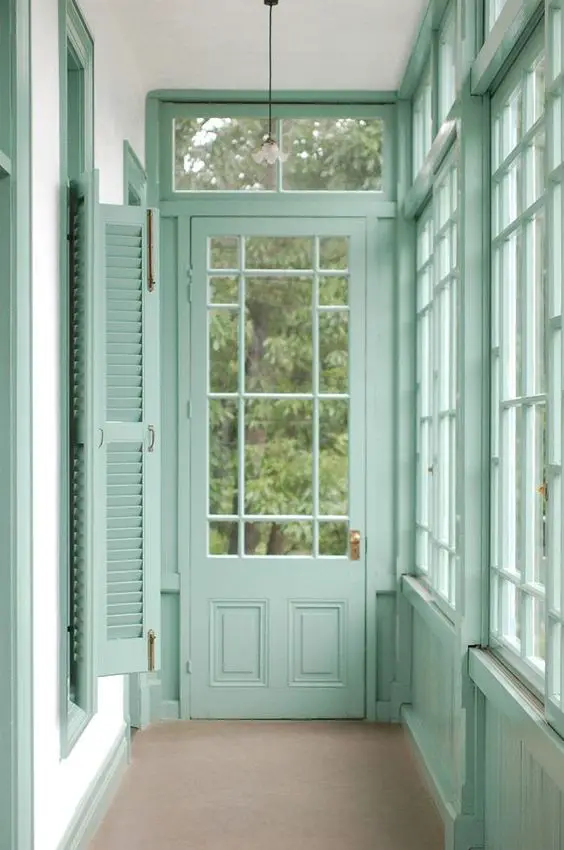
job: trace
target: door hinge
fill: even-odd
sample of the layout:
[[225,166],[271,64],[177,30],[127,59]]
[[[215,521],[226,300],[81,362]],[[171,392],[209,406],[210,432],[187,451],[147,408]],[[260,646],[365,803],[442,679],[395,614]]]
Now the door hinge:
[[191,660],[188,660],[186,663],[186,670],[187,674],[191,674],[192,672],[192,664]]
[[187,404],[187,418],[190,419],[191,419],[191,411],[192,413],[191,401],[188,401]]

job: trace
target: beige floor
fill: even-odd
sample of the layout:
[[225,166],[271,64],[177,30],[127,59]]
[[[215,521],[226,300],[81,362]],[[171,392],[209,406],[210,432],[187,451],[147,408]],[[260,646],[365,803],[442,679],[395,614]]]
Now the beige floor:
[[401,728],[358,723],[299,723],[193,722],[160,724],[134,736],[132,762],[114,804],[89,850],[443,850],[440,818],[420,778]]

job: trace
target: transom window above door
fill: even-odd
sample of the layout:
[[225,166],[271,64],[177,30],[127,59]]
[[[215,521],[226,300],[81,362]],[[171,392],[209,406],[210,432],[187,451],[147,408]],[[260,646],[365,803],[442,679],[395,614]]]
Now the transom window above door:
[[[186,114],[166,113],[165,133],[172,133],[172,189],[173,193],[218,191],[277,192],[310,191],[383,192],[387,124],[380,115],[347,114],[351,108],[342,108],[342,115],[334,106],[327,109],[330,115],[303,113],[276,118],[273,123],[274,134],[282,151],[286,156],[285,161],[272,164],[258,163],[252,158],[267,134],[269,122],[264,116],[262,107],[250,106],[245,109],[240,105],[227,115],[225,107],[217,107],[217,114],[204,116],[194,113],[195,106]],[[165,157],[170,149],[168,137],[164,145]],[[170,171],[165,184],[170,182]]]
[[208,509],[209,555],[259,555],[346,556],[348,543],[349,493],[349,238],[345,236],[237,236],[209,237],[207,252],[208,421]]

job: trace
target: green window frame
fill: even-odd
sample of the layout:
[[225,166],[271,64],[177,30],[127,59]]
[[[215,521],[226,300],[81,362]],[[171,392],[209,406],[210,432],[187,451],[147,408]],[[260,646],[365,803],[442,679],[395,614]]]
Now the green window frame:
[[252,93],[243,93],[239,96],[210,92],[204,102],[190,102],[189,97],[183,102],[162,102],[159,107],[159,180],[161,200],[176,200],[182,198],[231,197],[244,194],[249,198],[275,194],[288,199],[313,195],[325,198],[348,195],[367,196],[385,200],[394,198],[394,139],[395,107],[387,103],[365,103],[365,96],[359,102],[341,103],[341,98],[330,95],[320,95],[318,100],[309,102],[303,97],[296,97],[295,93],[277,93],[272,107],[272,114],[276,129],[286,119],[380,119],[383,123],[381,188],[364,190],[343,190],[327,189],[299,190],[282,188],[282,172],[277,163],[275,178],[271,188],[258,191],[245,189],[207,190],[180,190],[175,188],[174,173],[174,120],[184,118],[211,118],[268,119],[263,95]]
[[456,497],[457,493],[456,466],[458,375],[458,346],[457,333],[459,306],[458,281],[458,147],[454,145],[435,176],[431,200],[417,222],[417,367],[416,390],[417,405],[416,492],[416,570],[432,590],[441,608],[450,616],[458,606],[457,597],[459,592],[457,544]]
[[562,236],[564,220],[564,131],[562,122],[564,99],[564,10],[561,2],[550,1],[547,8],[546,25],[546,100],[547,160],[546,202],[547,234],[546,242],[548,303],[547,308],[546,341],[548,365],[548,540],[548,570],[546,609],[547,653],[545,685],[547,718],[564,737],[564,588],[562,558],[563,546],[562,499],[562,447],[564,438],[562,413],[564,353],[562,342],[562,271],[564,267],[564,250]]
[[139,159],[129,141],[125,140],[123,144],[124,160],[124,204],[127,206],[135,206],[146,207],[147,199],[147,178],[146,173]]
[[491,100],[491,192],[492,196],[491,237],[491,488],[490,601],[490,645],[536,692],[543,693],[545,673],[545,615],[548,541],[552,532],[547,520],[547,458],[546,454],[547,420],[546,340],[551,330],[546,321],[545,182],[544,44],[542,27],[538,28]]
[[421,80],[413,98],[412,111],[412,175],[414,181],[419,173],[431,148],[434,136],[433,117],[433,84],[431,59],[428,58]]
[[486,11],[485,18],[486,28],[487,32],[490,32],[499,18],[507,0],[485,0]]
[[84,529],[77,508],[86,499],[87,478],[84,471],[80,429],[82,398],[85,391],[80,372],[83,368],[85,354],[82,342],[86,331],[80,319],[84,305],[84,293],[80,287],[78,265],[83,263],[82,251],[86,238],[85,228],[90,227],[80,186],[81,175],[93,169],[94,149],[93,133],[94,87],[93,69],[94,53],[93,40],[76,4],[70,0],[63,0],[60,7],[61,52],[60,56],[61,150],[61,269],[60,316],[61,338],[61,447],[61,497],[60,646],[60,709],[61,749],[63,757],[69,753],[93,715],[96,707],[96,685],[93,662],[93,608],[92,573],[87,552],[82,543]]
[[452,2],[447,7],[438,36],[438,127],[446,120],[455,101],[456,95],[456,4]]

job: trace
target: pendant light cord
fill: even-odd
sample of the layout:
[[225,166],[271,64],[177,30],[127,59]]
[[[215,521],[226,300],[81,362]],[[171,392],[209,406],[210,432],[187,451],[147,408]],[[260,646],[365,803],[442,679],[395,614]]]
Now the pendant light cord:
[[273,6],[269,4],[269,137],[272,138],[272,14]]

